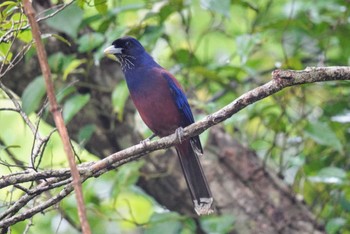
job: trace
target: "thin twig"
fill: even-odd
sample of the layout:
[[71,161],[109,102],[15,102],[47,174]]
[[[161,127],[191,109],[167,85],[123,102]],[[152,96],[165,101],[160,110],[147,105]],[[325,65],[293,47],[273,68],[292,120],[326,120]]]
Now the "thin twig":
[[[19,113],[25,122],[28,127],[29,127],[33,134],[35,134],[36,130],[35,126],[34,125],[29,119],[29,118],[25,112],[24,112],[20,103],[15,96],[15,94],[0,81],[0,90],[1,88],[12,102],[15,107],[16,111],[17,109]],[[38,137],[41,139],[41,138],[39,135]]]
[[[70,5],[75,2],[74,0],[68,3],[63,4],[57,8],[54,12],[48,15],[41,17],[35,20],[38,22],[38,23],[42,21],[50,18],[54,16]],[[10,34],[17,31],[22,31],[30,28],[30,24],[28,24],[22,27],[16,28],[17,29],[12,28],[6,32],[3,36],[0,37],[0,43],[5,42],[7,41]],[[49,10],[51,10],[50,8]]]
[[62,114],[59,110],[57,102],[54,91],[50,68],[48,64],[47,57],[45,49],[41,40],[41,35],[39,27],[37,22],[35,18],[35,12],[29,0],[24,0],[24,8],[30,24],[33,37],[36,44],[36,48],[38,56],[39,62],[43,75],[45,82],[47,93],[48,98],[50,105],[50,110],[53,116],[54,121],[62,141],[64,150],[66,154],[69,164],[72,175],[73,181],[73,185],[76,197],[79,217],[82,228],[84,234],[90,234],[91,232],[89,224],[87,220],[85,207],[84,202],[82,189],[79,172],[78,171],[75,162],[74,154],[70,144],[70,139],[65,125],[63,119]]

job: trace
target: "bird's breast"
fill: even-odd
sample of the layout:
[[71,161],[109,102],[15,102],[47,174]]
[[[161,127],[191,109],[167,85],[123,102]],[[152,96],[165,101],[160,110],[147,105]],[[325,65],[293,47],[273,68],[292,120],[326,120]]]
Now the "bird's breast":
[[162,75],[155,71],[140,71],[138,75],[126,76],[127,82],[131,97],[141,117],[147,126],[156,134],[160,136],[165,136],[174,132],[178,127],[182,126],[183,118],[181,111],[177,108],[175,100],[171,92],[169,85]]

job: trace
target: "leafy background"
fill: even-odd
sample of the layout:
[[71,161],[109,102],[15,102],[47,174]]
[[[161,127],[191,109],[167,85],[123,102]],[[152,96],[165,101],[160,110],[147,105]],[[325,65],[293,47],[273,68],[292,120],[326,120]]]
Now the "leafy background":
[[[43,37],[48,46],[52,40],[64,45],[64,52],[49,48],[49,62],[55,82],[58,100],[61,104],[65,121],[68,125],[91,101],[91,95],[80,90],[89,86],[90,73],[104,61],[103,49],[119,36],[128,35],[136,36],[158,62],[173,73],[184,87],[198,119],[224,106],[243,93],[269,80],[274,69],[303,69],[308,66],[349,66],[350,9],[347,1],[266,0],[262,1],[236,0],[141,1],[103,0],[86,1],[78,0],[42,24],[44,32]],[[223,124],[224,129],[246,146],[256,151],[266,165],[292,187],[297,196],[302,197],[315,215],[325,223],[327,233],[350,233],[349,146],[350,132],[350,82],[328,82],[320,84],[305,85],[285,90],[244,109]],[[106,233],[133,233],[137,232],[160,233],[165,229],[169,233],[194,233],[196,229],[195,221],[190,217],[173,212],[168,212],[136,185],[144,161],[140,160],[124,166],[116,172],[110,173],[83,184],[90,223],[95,234],[99,229]],[[0,111],[0,157],[2,162],[12,161],[9,152],[27,164],[33,141],[29,132],[17,113]],[[77,221],[74,196],[70,196],[60,203],[59,208],[34,217],[30,233],[78,233],[62,216],[60,209]],[[53,128],[44,121],[50,122],[48,107],[44,105],[45,89],[42,78],[33,76],[20,95],[24,111],[38,122],[38,112],[42,118],[40,133],[47,134]],[[27,17],[19,11],[22,3],[15,1],[6,1],[1,4],[0,36],[5,35],[14,21],[25,21]],[[128,98],[127,86],[123,80],[118,80],[115,88],[106,90],[114,107],[114,114],[119,121],[127,121],[125,114]],[[234,230],[235,216],[210,216],[199,219],[203,230],[209,233],[226,233]],[[45,151],[45,159],[39,167],[61,167],[66,165],[65,160],[53,155],[63,155],[58,137],[54,132]],[[97,156],[87,152],[84,147],[96,130],[94,123],[88,123],[79,130],[76,146],[83,161],[96,160]],[[5,65],[14,59],[16,52],[9,43],[0,43],[0,58]],[[19,45],[30,45],[32,40],[30,30],[24,28],[17,36]],[[0,201],[4,204],[22,193],[8,190],[0,193]],[[146,138],[150,133],[135,114],[137,130]],[[4,93],[0,91],[0,108],[8,107],[12,105]],[[27,223],[23,222],[11,227],[12,233],[22,233]],[[28,64],[34,59],[35,53],[32,46],[23,60]],[[0,165],[0,174],[7,174],[16,170]],[[2,82],[12,78],[4,76]],[[50,1],[55,5],[62,1]],[[201,136],[205,142],[207,133]],[[46,16],[53,11],[45,11]],[[0,211],[6,207],[0,205]],[[19,23],[16,27],[24,26]]]

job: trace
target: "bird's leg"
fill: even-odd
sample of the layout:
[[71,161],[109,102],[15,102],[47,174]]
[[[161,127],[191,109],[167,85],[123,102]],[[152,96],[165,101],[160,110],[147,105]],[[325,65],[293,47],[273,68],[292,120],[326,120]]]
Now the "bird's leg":
[[182,127],[180,127],[175,130],[176,136],[180,143],[182,143],[182,139],[184,134],[184,131]]
[[144,145],[145,144],[155,137],[157,136],[157,135],[153,133],[151,136],[141,141],[140,143]]

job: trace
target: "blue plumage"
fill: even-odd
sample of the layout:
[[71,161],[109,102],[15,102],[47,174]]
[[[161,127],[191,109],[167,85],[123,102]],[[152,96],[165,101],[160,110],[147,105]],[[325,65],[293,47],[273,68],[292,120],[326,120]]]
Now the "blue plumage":
[[[195,122],[191,109],[184,92],[176,79],[167,71],[154,61],[152,57],[146,52],[141,44],[135,39],[131,37],[124,37],[113,42],[111,46],[105,49],[105,53],[112,54],[116,56],[120,62],[130,93],[132,99],[143,120],[150,129],[158,136],[165,136],[173,133],[180,127],[185,127]],[[197,154],[203,152],[199,137],[196,136],[175,146],[179,157],[180,161],[191,196],[193,200],[195,210],[199,215],[204,214],[208,214],[212,211],[211,207],[213,199],[201,166]]]

